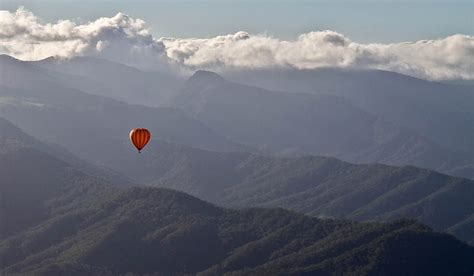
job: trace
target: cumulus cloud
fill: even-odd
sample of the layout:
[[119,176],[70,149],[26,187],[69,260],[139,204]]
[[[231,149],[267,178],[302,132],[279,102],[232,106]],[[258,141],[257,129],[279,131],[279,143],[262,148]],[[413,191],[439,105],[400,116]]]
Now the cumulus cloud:
[[80,25],[68,20],[61,20],[54,23],[44,23],[30,11],[20,7],[16,12],[0,11],[0,51],[23,60],[36,60],[54,56],[62,58],[68,58],[85,55],[100,56],[127,63],[133,63],[156,66],[166,61],[163,56],[164,45],[154,39],[144,21],[140,19],[134,19],[122,13],[109,18],[105,17]]
[[453,35],[443,39],[389,44],[363,44],[354,42],[341,34],[333,31],[319,31],[300,35],[296,40],[290,41],[281,40],[263,35],[251,35],[244,32],[207,39],[179,39],[163,38],[158,40],[164,43],[167,55],[171,60],[190,68],[204,68],[222,70],[249,68],[282,68],[311,69],[325,67],[333,67],[389,70],[420,77],[439,80],[460,78],[465,79],[474,79],[474,37],[463,35]]
[[387,44],[373,43],[364,44],[355,42],[341,34],[333,31],[319,31],[303,34],[294,40],[283,40],[265,35],[254,35],[244,32],[209,38],[154,38],[143,20],[133,19],[122,13],[110,18],[100,18],[95,21],[80,25],[68,20],[64,20],[53,23],[42,23],[40,19],[27,10],[20,8],[16,12],[0,11],[0,51],[22,59],[38,59],[50,56],[69,57],[80,55],[96,55],[127,63],[150,68],[164,64],[170,64],[182,70],[208,69],[217,71],[251,69],[280,68],[310,69],[325,67],[333,67],[371,69],[383,69],[434,80],[455,79],[474,79],[474,36],[454,35],[441,39]]

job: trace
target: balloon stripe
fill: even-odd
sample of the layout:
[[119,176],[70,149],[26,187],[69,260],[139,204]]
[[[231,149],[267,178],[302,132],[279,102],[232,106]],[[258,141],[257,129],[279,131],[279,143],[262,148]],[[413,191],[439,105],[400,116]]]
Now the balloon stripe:
[[141,150],[141,143],[140,138],[140,134],[139,130],[136,134],[136,141],[138,149]]
[[140,141],[141,143],[140,138],[140,131],[138,130],[135,136],[136,136],[137,145],[140,149],[141,148],[141,144]]
[[141,130],[140,131],[140,147],[144,147],[142,146],[145,145],[145,131]]
[[139,130],[137,129],[134,134],[135,142],[135,146],[136,146],[138,150],[140,150],[140,146],[139,135]]
[[138,138],[137,136],[138,141],[138,145],[141,150],[143,147],[142,135],[142,131],[140,130],[138,133]]
[[143,131],[141,130],[139,130],[138,135],[139,147],[142,148],[144,143]]
[[135,148],[139,149],[138,146],[136,135],[137,131],[135,130],[134,130],[132,135],[133,139],[133,144],[137,147]]
[[144,141],[143,137],[144,139],[143,134],[143,130],[140,129],[139,134],[139,144],[140,148],[143,148]]

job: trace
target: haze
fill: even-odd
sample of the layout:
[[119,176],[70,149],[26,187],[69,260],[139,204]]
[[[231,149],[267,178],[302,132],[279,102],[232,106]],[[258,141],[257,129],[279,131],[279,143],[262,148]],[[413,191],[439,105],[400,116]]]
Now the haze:
[[471,1],[293,1],[177,1],[2,1],[0,16],[0,275],[403,275],[474,275],[474,43]]

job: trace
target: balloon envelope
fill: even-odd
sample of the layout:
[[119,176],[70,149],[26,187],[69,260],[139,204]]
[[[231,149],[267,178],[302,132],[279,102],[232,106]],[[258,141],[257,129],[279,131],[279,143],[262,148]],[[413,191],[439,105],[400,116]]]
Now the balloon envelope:
[[147,129],[143,128],[134,128],[136,129],[132,129],[129,135],[132,143],[137,149],[140,152],[150,140],[151,138],[151,134]]

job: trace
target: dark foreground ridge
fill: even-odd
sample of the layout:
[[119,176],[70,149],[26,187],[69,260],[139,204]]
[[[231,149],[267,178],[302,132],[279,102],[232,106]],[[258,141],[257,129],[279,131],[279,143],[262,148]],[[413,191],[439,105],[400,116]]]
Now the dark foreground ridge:
[[[383,221],[390,221],[402,218],[415,219],[437,230],[448,232],[463,240],[474,244],[474,181],[411,166],[397,167],[378,164],[351,164],[334,158],[310,156],[291,158],[270,157],[244,153],[220,153],[161,142],[150,146],[146,154],[123,165],[119,170],[144,184],[156,187],[164,187],[182,191],[221,206],[233,208],[260,207],[279,207],[319,217],[343,218],[364,221],[370,220]],[[146,164],[135,170],[132,162]]]

